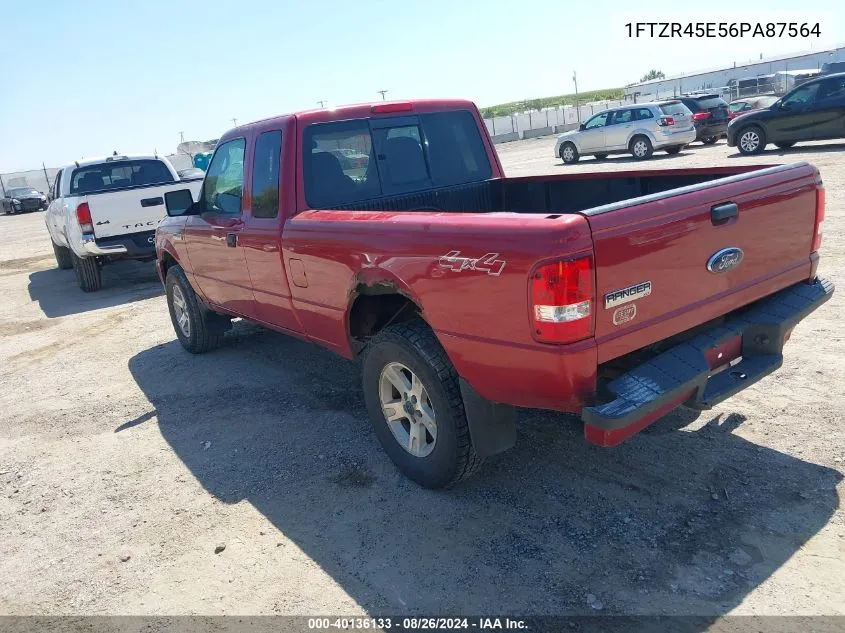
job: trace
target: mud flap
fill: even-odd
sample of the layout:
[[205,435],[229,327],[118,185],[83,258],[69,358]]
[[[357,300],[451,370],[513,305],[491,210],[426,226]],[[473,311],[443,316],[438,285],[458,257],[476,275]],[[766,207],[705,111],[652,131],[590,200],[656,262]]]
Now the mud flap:
[[483,458],[505,451],[513,447],[516,441],[516,410],[511,406],[492,402],[482,397],[464,379],[458,378],[471,439],[476,453]]

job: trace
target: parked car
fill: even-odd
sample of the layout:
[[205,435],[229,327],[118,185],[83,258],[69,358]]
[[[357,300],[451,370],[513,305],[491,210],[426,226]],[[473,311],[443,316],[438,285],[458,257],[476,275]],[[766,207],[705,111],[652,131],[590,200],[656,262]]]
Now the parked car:
[[826,75],[845,72],[845,62],[830,62],[822,64],[819,75]]
[[349,148],[340,148],[338,149],[331,149],[327,150],[339,159],[342,166],[346,169],[365,169],[369,163],[369,155],[361,153]]
[[[197,201],[190,190],[166,192],[167,214],[156,233],[157,264],[176,336],[186,351],[202,354],[220,345],[233,317],[246,318],[360,361],[364,398],[378,439],[399,470],[421,485],[435,488],[454,484],[475,470],[483,458],[510,448],[516,439],[515,406],[580,413],[589,443],[615,446],[680,404],[706,410],[780,368],[792,328],[831,296],[833,285],[816,277],[825,199],[818,170],[809,164],[620,171],[506,178],[476,105],[456,99],[350,106],[271,118],[230,130],[220,140]],[[332,153],[312,150],[330,140],[373,148],[378,167],[356,182]],[[172,381],[193,379],[175,372]]]
[[678,98],[692,113],[692,117],[696,132],[696,140],[708,145],[716,143],[719,138],[726,135],[728,123],[730,119],[730,110],[727,102],[719,94],[697,94],[693,95],[684,95]]
[[13,214],[46,209],[48,205],[48,200],[46,196],[32,187],[14,187],[7,190],[5,196],[0,199],[0,210],[5,214]]
[[182,182],[167,158],[150,155],[114,156],[75,162],[59,170],[53,189],[53,198],[45,217],[58,267],[62,269],[74,268],[80,289],[87,292],[98,290],[101,285],[101,269],[103,265],[121,259],[153,260],[155,256],[154,239],[155,227],[165,214],[164,194],[170,190],[187,188],[198,194],[202,180]]
[[755,110],[769,107],[779,98],[774,95],[759,95],[759,96],[737,99],[730,102],[729,106],[730,110],[730,118]]
[[845,72],[820,77],[799,85],[767,108],[741,115],[732,120],[728,128],[728,145],[737,147],[742,154],[756,154],[762,151],[769,142],[780,148],[788,148],[801,141],[821,140],[845,138]]
[[577,162],[582,155],[592,154],[598,159],[605,159],[609,154],[630,153],[637,159],[649,158],[655,150],[663,149],[669,154],[676,154],[686,145],[696,139],[690,111],[679,101],[670,101],[659,104],[646,103],[610,109],[596,114],[576,129],[566,132],[558,137],[553,154],[568,164]]

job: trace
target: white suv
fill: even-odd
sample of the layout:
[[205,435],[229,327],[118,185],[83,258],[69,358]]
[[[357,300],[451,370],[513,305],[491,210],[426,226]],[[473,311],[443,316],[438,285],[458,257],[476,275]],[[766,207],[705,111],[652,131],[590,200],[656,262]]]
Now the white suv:
[[663,149],[669,154],[677,154],[686,145],[696,140],[696,132],[690,111],[680,100],[659,103],[648,103],[632,105],[606,110],[595,115],[575,129],[562,134],[555,145],[554,154],[568,164],[577,162],[582,155],[592,155],[601,160],[612,153],[631,153],[636,160],[650,157],[654,150]]

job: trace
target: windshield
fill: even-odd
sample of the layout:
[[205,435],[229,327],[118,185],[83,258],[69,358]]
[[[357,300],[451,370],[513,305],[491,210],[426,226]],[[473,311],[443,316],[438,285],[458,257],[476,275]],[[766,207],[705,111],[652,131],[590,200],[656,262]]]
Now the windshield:
[[41,195],[36,189],[29,187],[22,188],[17,188],[9,189],[8,192],[9,197],[21,197],[31,195]]

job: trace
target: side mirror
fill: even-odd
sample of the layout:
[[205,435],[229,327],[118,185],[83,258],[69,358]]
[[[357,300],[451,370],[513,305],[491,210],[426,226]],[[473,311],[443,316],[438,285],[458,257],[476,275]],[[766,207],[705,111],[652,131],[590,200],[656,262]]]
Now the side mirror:
[[579,130],[582,131],[586,129],[586,125],[585,123],[581,123],[579,126]]
[[165,204],[168,216],[176,217],[196,214],[195,205],[191,191],[188,189],[182,189],[165,193]]

